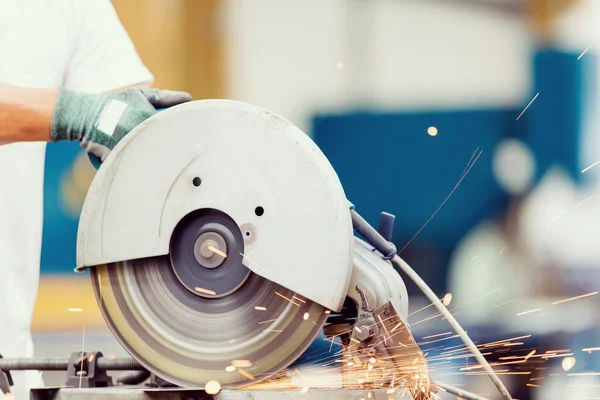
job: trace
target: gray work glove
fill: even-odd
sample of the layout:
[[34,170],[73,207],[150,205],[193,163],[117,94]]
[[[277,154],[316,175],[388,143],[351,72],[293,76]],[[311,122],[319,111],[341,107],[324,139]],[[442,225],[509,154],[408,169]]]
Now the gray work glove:
[[186,102],[191,101],[191,97],[188,93],[154,89],[133,88],[114,93],[100,94],[90,94],[60,89],[51,124],[51,141],[56,142],[65,140],[72,141],[80,141],[82,146],[90,155],[97,157],[102,163],[109,153],[120,140],[139,124],[157,113],[157,109],[166,108]]

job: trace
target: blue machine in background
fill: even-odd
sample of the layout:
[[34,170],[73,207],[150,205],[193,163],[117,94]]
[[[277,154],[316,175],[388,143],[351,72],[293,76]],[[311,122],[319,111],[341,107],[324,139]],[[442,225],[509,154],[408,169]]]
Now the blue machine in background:
[[61,193],[66,176],[70,171],[77,157],[81,155],[82,150],[78,143],[62,142],[57,144],[51,143],[47,145],[46,153],[44,187],[44,217],[42,246],[41,269],[41,274],[66,273],[73,273],[76,262],[76,243],[78,220],[68,211],[63,202],[64,198]]
[[[505,137],[515,110],[481,110],[432,113],[390,114],[360,113],[336,116],[322,116],[315,119],[313,137],[337,171],[348,198],[367,221],[376,226],[381,210],[397,215],[393,238],[400,251],[432,215],[453,189],[478,151],[483,150],[477,162],[446,204],[404,252],[402,256],[412,261],[425,280],[438,290],[443,290],[446,267],[452,251],[460,239],[478,222],[495,214],[505,206],[507,198],[495,181],[492,170],[492,152],[496,144]],[[429,126],[436,126],[439,134],[433,138],[426,133]]]
[[[588,100],[585,88],[593,85],[588,70],[596,64],[590,55],[577,61],[577,55],[546,51],[534,55],[532,95],[516,108],[409,113],[350,112],[338,115],[321,115],[314,118],[313,138],[329,159],[339,175],[348,197],[370,223],[376,225],[381,211],[393,212],[397,218],[393,240],[401,250],[428,220],[452,190],[477,150],[483,151],[477,162],[451,198],[402,254],[437,291],[444,291],[448,261],[456,245],[469,230],[484,219],[497,216],[505,207],[509,198],[498,185],[492,172],[492,157],[495,146],[505,137],[517,137],[529,144],[535,155],[539,178],[551,165],[562,164],[576,180],[579,176],[579,138],[581,134],[583,105]],[[77,218],[69,214],[62,203],[61,190],[63,180],[82,150],[77,143],[48,144],[46,160],[44,232],[42,255],[42,273],[71,273],[75,265]],[[541,94],[517,122],[517,116],[536,93]],[[426,133],[429,126],[437,127],[439,134],[433,138]]]

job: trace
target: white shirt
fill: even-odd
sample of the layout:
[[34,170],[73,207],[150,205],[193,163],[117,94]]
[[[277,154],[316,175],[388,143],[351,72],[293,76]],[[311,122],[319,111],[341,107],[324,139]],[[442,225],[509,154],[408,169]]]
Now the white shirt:
[[[118,18],[109,0],[0,0],[0,82],[22,87],[43,88],[65,87],[74,90],[92,92],[103,92],[137,84],[150,84],[154,79],[142,63]],[[5,357],[32,357],[33,349],[30,328],[39,279],[42,232],[45,143],[18,143],[0,147],[0,353]],[[28,388],[39,385],[39,372],[13,373],[15,384],[13,394],[17,400],[28,399]]]

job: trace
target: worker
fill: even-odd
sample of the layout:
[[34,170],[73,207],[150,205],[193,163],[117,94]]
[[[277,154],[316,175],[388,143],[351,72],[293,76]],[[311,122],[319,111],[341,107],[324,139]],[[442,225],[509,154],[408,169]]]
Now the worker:
[[[0,68],[0,189],[0,354],[5,357],[33,357],[33,346],[30,328],[39,279],[42,232],[44,167],[46,142],[79,141],[88,153],[103,161],[114,145],[139,123],[156,113],[156,108],[168,107],[191,99],[186,93],[147,89],[153,82],[153,76],[143,64],[109,0],[3,0],[0,15],[0,53],[2,57]],[[15,372],[12,393],[17,400],[29,398],[28,390],[41,384],[39,372]]]

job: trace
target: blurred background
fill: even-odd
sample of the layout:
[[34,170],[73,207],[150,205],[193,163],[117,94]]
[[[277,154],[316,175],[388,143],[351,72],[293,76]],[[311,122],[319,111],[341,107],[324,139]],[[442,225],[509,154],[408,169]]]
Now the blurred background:
[[[487,356],[498,364],[516,399],[595,398],[600,392],[599,322],[600,258],[600,165],[600,138],[597,91],[599,80],[600,1],[594,0],[218,0],[112,0],[119,16],[158,87],[191,92],[194,98],[228,98],[252,103],[283,115],[310,135],[327,155],[339,175],[348,197],[373,225],[383,210],[397,215],[393,239],[402,255],[441,296],[452,293],[451,309],[477,344],[515,338]],[[77,350],[85,324],[87,345],[108,354],[124,355],[100,317],[87,275],[73,274],[78,216],[94,171],[76,143],[48,144],[46,163],[44,232],[41,282],[33,325],[37,356],[65,356]],[[434,377],[495,398],[490,384],[463,358],[440,366],[440,347],[429,353]],[[413,329],[418,339],[451,330],[432,310],[417,311],[427,304],[409,283]],[[48,374],[45,382],[61,384],[61,378]],[[459,343],[452,339],[441,343],[446,347]]]

